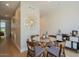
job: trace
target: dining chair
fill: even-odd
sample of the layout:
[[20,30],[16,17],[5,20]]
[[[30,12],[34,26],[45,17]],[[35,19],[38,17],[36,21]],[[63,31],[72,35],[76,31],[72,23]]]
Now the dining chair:
[[42,57],[43,55],[44,49],[39,46],[37,46],[35,42],[31,41],[30,43],[27,39],[27,45],[28,49],[27,56],[36,57]]
[[40,36],[37,34],[35,35],[31,35],[31,40],[33,40],[33,38],[38,37]]
[[36,41],[36,45],[38,45],[39,47],[40,43],[39,45],[40,37],[37,33],[36,35],[31,35],[30,39],[31,37],[31,41]]
[[50,37],[56,38],[56,35],[47,35]]
[[61,43],[60,46],[61,47],[53,46],[48,48],[47,51],[47,56],[51,55],[55,57],[65,57],[65,51],[63,46],[62,45]]

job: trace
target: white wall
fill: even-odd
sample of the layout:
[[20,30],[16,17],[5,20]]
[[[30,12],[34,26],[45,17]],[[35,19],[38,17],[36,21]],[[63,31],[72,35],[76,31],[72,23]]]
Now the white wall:
[[50,12],[53,13],[49,15],[51,16],[49,17],[46,16],[47,24],[46,23],[47,27],[47,28],[49,32],[49,34],[57,34],[57,32],[59,29],[63,32],[61,33],[70,33],[73,29],[74,31],[74,29],[79,31],[79,3],[60,3],[54,12]]
[[46,26],[47,22],[46,19],[43,15],[43,17],[40,17],[40,35],[44,34],[47,30],[47,24]]
[[13,43],[14,43],[16,47],[20,50],[20,7],[19,5],[17,9],[16,7],[16,10],[13,17],[12,16],[11,23],[11,34],[12,38],[11,38]]
[[[40,20],[39,22],[40,18],[39,10],[34,4],[33,6],[32,2],[21,2],[21,28],[20,26],[21,32],[21,51],[23,51],[27,50],[27,46],[26,42],[28,38],[32,35],[36,34],[40,34]],[[28,24],[28,26],[26,25],[28,22],[28,18],[29,16],[33,16],[34,17],[34,21],[35,21],[33,26],[30,28]]]

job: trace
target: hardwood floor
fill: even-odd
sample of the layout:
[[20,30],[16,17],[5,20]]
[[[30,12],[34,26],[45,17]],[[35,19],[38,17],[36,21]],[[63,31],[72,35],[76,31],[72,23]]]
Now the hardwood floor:
[[24,52],[20,53],[19,51],[13,43],[9,40],[6,41],[6,39],[1,46],[0,44],[0,57],[6,57],[4,56],[13,57],[26,57],[27,56],[27,52]]
[[[0,45],[0,57],[27,57],[27,52],[26,51],[21,53],[19,51],[13,43],[9,40],[6,41],[6,39],[3,43],[3,44]],[[65,49],[66,57],[79,57],[79,52],[77,53],[74,51],[70,49]]]

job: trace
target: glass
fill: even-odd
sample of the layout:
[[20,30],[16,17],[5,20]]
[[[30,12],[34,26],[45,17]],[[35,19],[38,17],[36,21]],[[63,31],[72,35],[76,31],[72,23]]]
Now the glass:
[[6,36],[6,21],[2,20],[0,20],[0,31],[4,33],[4,36]]
[[0,22],[1,27],[6,27],[6,26],[5,22]]
[[0,23],[1,27],[0,25],[0,31],[6,32],[5,31],[6,23],[1,21]]

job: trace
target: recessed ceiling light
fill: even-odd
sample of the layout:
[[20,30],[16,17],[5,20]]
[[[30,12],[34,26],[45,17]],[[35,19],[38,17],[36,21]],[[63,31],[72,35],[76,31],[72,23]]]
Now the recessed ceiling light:
[[9,4],[7,3],[4,5],[9,6]]

